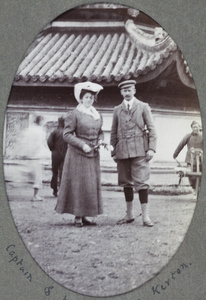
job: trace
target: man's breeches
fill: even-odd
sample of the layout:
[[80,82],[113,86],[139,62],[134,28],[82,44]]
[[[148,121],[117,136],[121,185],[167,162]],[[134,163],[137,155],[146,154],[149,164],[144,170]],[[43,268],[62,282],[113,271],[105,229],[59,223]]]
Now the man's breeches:
[[133,158],[117,160],[118,179],[118,183],[120,186],[127,187],[134,186],[135,190],[138,191],[144,189],[148,189],[149,185],[149,181],[150,171],[149,162],[146,161],[145,157],[136,157],[138,158]]

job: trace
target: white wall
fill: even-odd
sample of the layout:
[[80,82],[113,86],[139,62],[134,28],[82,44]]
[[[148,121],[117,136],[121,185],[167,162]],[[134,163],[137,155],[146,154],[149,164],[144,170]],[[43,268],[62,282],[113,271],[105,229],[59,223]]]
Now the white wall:
[[[157,150],[155,156],[153,160],[154,162],[165,161],[174,161],[173,154],[177,146],[181,140],[186,134],[191,132],[191,124],[193,120],[197,121],[201,124],[201,120],[200,113],[194,112],[185,112],[163,111],[153,111],[154,122],[155,124],[158,138],[157,141]],[[110,132],[112,121],[112,113],[102,113],[104,122],[103,125],[103,129],[105,132],[105,139],[109,144],[110,135],[109,130]],[[179,162],[184,162],[186,153],[186,146],[181,152],[177,158]],[[102,155],[102,159],[109,159],[110,155],[109,153],[105,153],[105,151],[101,151]]]
[[[198,120],[201,125],[201,120],[200,113],[196,112],[180,112],[160,110],[154,110],[153,115],[158,137],[157,146],[157,151],[153,160],[153,162],[170,162],[168,161],[174,162],[173,157],[173,153],[181,139],[188,133],[191,132],[191,124],[193,120]],[[33,111],[24,109],[23,112],[27,112],[30,114],[29,119],[31,120],[33,114],[38,114],[44,116],[45,123],[51,121],[57,121],[59,117],[67,113],[62,111],[56,112],[48,110],[47,111],[37,110]],[[105,133],[105,140],[109,145],[110,137],[110,132],[112,121],[112,112],[102,112],[103,120],[103,129]],[[105,163],[109,166],[114,164],[109,151],[101,148],[101,161]],[[184,162],[186,150],[185,148],[178,157],[178,161]],[[13,109],[7,111],[7,114],[14,114],[17,112]],[[10,136],[9,135],[8,131],[6,136]],[[18,109],[18,113],[20,112]]]
[[[154,160],[159,161],[173,161],[173,154],[177,146],[181,140],[186,134],[191,132],[191,124],[193,120],[197,121],[201,124],[201,119],[200,114],[196,113],[186,113],[184,114],[179,112],[175,113],[164,112],[158,113],[160,112],[154,112],[154,119],[156,127],[158,137],[157,144],[157,152],[155,156]],[[179,162],[184,162],[186,153],[186,146],[181,152],[177,158]]]

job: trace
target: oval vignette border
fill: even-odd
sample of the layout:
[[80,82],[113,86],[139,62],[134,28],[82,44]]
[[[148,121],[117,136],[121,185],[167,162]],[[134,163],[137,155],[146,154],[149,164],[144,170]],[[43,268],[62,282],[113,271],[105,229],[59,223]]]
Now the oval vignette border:
[[[63,300],[94,299],[94,297],[85,296],[71,292],[61,286],[46,275],[34,261],[21,240],[15,226],[8,206],[3,174],[3,163],[1,158],[1,180],[0,184],[1,202],[1,221],[0,225],[1,231],[0,256],[1,266],[0,277],[2,285],[0,292],[1,299],[33,300],[40,299],[58,299]],[[144,300],[153,298],[164,299],[196,299],[206,295],[206,288],[204,284],[206,277],[205,273],[206,259],[204,255],[206,246],[205,237],[205,229],[203,221],[206,204],[204,197],[206,190],[202,185],[195,212],[188,232],[180,248],[161,273],[135,290],[121,296],[107,297],[107,299],[136,299]],[[2,14],[1,34],[3,42],[1,49],[1,75],[2,79],[1,94],[1,137],[1,157],[2,159],[3,133],[5,112],[13,79],[17,69],[27,49],[41,30],[53,19],[66,11],[83,4],[96,3],[101,1],[71,1],[61,0],[57,2],[53,0],[29,2],[22,0],[19,6],[14,0],[8,1],[2,0]],[[160,24],[177,44],[188,64],[195,82],[200,106],[204,136],[205,140],[206,116],[206,108],[204,108],[204,76],[206,72],[206,66],[204,53],[206,44],[202,37],[204,33],[206,10],[204,11],[204,0],[188,0],[178,5],[178,0],[171,1],[155,0],[155,6],[152,0],[148,0],[143,3],[139,0],[123,1],[112,1],[113,4],[121,4],[133,7],[143,12]],[[31,285],[26,284],[25,280],[19,276],[16,269],[8,267],[8,256],[5,249],[12,243],[16,245],[18,254],[29,268],[31,273],[35,273],[39,279]],[[156,296],[152,295],[151,287],[163,284],[171,277],[171,272],[175,272],[182,263],[192,263],[186,274],[174,281],[168,289]],[[54,286],[55,291],[47,296],[43,290],[48,286]],[[202,182],[206,181],[204,165],[202,178]]]

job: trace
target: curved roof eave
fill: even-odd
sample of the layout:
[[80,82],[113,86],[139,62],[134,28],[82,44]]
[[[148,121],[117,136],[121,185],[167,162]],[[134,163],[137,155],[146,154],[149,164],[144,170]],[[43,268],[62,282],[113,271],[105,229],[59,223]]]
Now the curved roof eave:
[[152,33],[147,33],[142,30],[129,19],[125,24],[115,24],[111,30],[107,27],[96,28],[94,25],[92,31],[84,21],[84,26],[74,30],[68,27],[64,30],[48,28],[44,34],[40,35],[29,52],[20,65],[14,80],[14,85],[37,86],[73,86],[75,83],[88,80],[106,85],[116,85],[119,81],[127,79],[136,79],[137,82],[143,82],[153,79],[159,75],[172,61],[177,60],[178,73],[183,83],[187,85],[191,85],[190,75],[185,67],[185,62],[179,57],[176,45],[168,35],[158,27]]

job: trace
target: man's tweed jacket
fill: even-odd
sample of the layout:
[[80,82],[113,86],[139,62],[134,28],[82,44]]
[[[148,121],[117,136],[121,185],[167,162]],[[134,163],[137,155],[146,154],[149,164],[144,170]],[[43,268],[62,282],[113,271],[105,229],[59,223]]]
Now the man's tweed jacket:
[[[156,133],[153,119],[152,115],[151,110],[148,104],[138,100],[139,99],[135,98],[132,107],[130,111],[127,110],[125,106],[124,101],[119,105],[114,108],[113,120],[112,124],[110,144],[113,146],[112,156],[116,156],[116,159],[124,159],[137,157],[141,157],[146,155],[146,151],[150,149],[156,151]],[[148,149],[145,149],[144,141],[143,132],[146,127],[149,133],[149,138]]]

